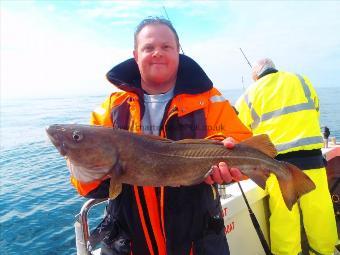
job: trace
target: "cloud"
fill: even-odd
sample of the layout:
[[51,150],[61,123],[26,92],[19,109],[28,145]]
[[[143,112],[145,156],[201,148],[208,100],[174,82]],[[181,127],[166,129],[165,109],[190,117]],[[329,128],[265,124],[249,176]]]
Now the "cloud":
[[340,21],[337,16],[340,11],[340,5],[332,2],[318,3],[305,2],[301,3],[264,2],[248,3],[250,2],[231,2],[220,8],[225,11],[226,15],[217,19],[221,27],[226,27],[215,34],[211,34],[201,41],[182,41],[185,51],[191,54],[201,62],[207,72],[215,82],[216,86],[220,86],[222,89],[239,88],[242,82],[242,77],[247,86],[252,82],[250,78],[250,71],[245,60],[239,50],[241,46],[251,61],[267,56],[272,58],[280,69],[305,74],[316,84],[320,86],[335,86],[340,80],[338,75],[339,63],[340,45],[340,34],[335,32],[340,26]]
[[38,1],[4,6],[1,13],[1,96],[34,95],[84,94],[107,93],[114,88],[105,80],[105,73],[115,64],[131,56],[131,50],[133,46],[133,33],[136,25],[146,16],[165,15],[163,5],[179,33],[185,53],[194,58],[204,69],[219,89],[234,89],[251,84],[250,70],[239,49],[241,47],[252,62],[264,56],[271,57],[280,69],[307,74],[313,83],[321,86],[330,85],[334,86],[340,82],[339,74],[340,58],[340,35],[336,32],[340,26],[338,16],[340,5],[336,2],[281,2],[209,1],[166,1],[162,2],[148,1],[83,1],[70,4],[60,4],[54,1]]
[[105,42],[96,41],[96,39],[89,37],[89,33],[73,33],[73,30],[69,31],[61,31],[56,27],[47,22],[41,23],[42,18],[39,14],[34,15],[8,11],[3,11],[2,14],[6,24],[2,26],[1,38],[2,46],[1,57],[2,61],[1,72],[1,97],[32,97],[51,96],[100,94],[104,94],[113,90],[113,86],[106,81],[105,74],[112,67],[113,63],[119,62],[132,53],[124,48],[115,48],[110,46]]
[[83,6],[76,11],[85,18],[95,18],[103,20],[111,20],[122,21],[119,19],[127,19],[135,22],[140,20],[146,16],[155,16],[155,13],[162,13],[162,4],[158,2],[138,1],[99,1],[89,5]]
[[[127,22],[127,20],[136,25],[144,18],[150,16],[159,16],[168,17],[176,24],[177,13],[185,14],[188,17],[194,17],[206,20],[210,20],[214,19],[214,16],[210,14],[219,10],[222,2],[222,6],[225,2],[217,1],[172,1],[106,1],[86,2],[77,9],[77,13],[84,18],[92,18],[104,21],[106,22],[116,20],[110,24],[116,25],[120,25],[120,22]],[[205,15],[209,11],[209,15]]]

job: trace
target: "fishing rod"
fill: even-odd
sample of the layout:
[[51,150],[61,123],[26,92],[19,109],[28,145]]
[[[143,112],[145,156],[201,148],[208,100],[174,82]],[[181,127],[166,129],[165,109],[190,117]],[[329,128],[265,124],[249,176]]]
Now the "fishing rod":
[[[266,255],[272,255],[271,251],[262,231],[257,219],[253,211],[250,206],[247,198],[246,197],[240,182],[237,182],[242,194],[244,200],[246,204],[250,217],[257,234],[259,238]],[[241,48],[239,48],[242,54],[250,67],[251,69],[252,67],[252,66],[248,59]],[[243,75],[242,77],[242,85],[243,83]]]
[[252,66],[248,59],[241,48],[239,48],[242,54],[250,67],[251,69],[252,67]]
[[[167,13],[165,6],[162,6],[163,9],[165,13],[167,19],[171,22],[171,21]],[[183,55],[185,55],[185,54],[182,48],[181,44],[179,44],[180,49]]]
[[[247,62],[250,67],[251,69],[252,67],[252,66],[250,62],[243,51],[241,47],[239,48],[243,56]],[[242,75],[242,82],[243,92],[245,92],[245,89],[243,77]]]
[[248,209],[248,211],[254,227],[259,238],[262,246],[264,250],[266,255],[273,255],[270,250],[269,246],[265,238],[260,226],[256,217],[250,206],[248,201],[246,197],[242,187],[239,181],[237,183],[240,189],[245,202]]

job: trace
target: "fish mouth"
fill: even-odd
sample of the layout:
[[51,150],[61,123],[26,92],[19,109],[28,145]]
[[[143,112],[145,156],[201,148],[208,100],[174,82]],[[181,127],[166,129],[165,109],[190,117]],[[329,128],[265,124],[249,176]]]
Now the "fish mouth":
[[66,156],[67,153],[66,148],[66,144],[61,140],[63,140],[60,135],[59,132],[64,130],[60,126],[56,125],[53,125],[46,128],[46,132],[49,138],[53,144],[57,149],[62,156]]
[[56,147],[59,152],[61,155],[66,157],[67,153],[66,149],[66,145],[63,143],[61,143],[60,146],[57,147],[56,145]]

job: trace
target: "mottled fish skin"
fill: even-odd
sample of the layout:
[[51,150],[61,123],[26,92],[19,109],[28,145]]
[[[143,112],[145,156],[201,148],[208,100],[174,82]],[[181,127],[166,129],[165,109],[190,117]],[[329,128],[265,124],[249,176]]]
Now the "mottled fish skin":
[[111,175],[110,192],[110,197],[116,197],[120,192],[122,183],[140,186],[186,186],[201,183],[209,173],[212,165],[216,165],[220,162],[226,162],[229,167],[237,167],[247,176],[264,189],[267,179],[271,173],[277,177],[285,203],[290,210],[294,203],[304,194],[314,189],[315,185],[308,176],[295,166],[288,163],[275,160],[276,151],[274,146],[266,135],[255,136],[238,144],[232,149],[226,149],[220,141],[201,139],[189,139],[178,141],[173,141],[155,136],[136,134],[123,130],[103,127],[74,124],[56,125],[47,128],[47,133],[52,142],[62,155],[67,159],[72,174],[78,181],[89,182]]

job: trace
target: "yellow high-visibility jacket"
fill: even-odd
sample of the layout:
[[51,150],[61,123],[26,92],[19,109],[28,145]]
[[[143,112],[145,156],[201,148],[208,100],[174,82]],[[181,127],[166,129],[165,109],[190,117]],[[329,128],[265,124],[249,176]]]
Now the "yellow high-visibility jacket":
[[278,71],[273,73],[268,74],[262,77],[249,87],[244,94],[237,101],[235,106],[243,123],[251,129],[254,135],[266,133],[275,145],[279,154],[302,150],[310,150],[323,148],[323,141],[319,121],[319,101],[316,92],[311,83],[306,77],[302,77],[301,75]]

